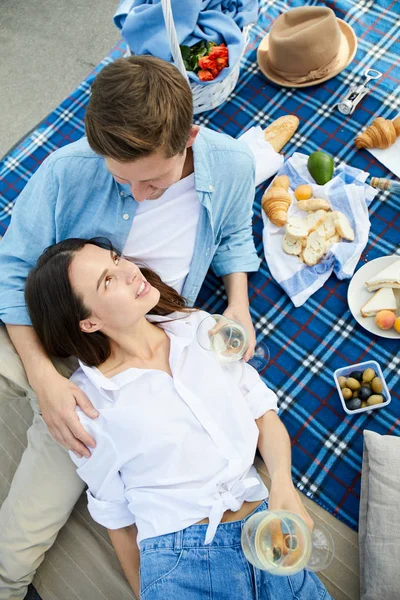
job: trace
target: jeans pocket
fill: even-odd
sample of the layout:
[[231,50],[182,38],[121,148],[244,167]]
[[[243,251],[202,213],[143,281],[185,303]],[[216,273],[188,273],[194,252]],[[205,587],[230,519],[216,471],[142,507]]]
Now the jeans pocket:
[[183,550],[174,550],[170,548],[162,548],[154,550],[148,550],[140,553],[140,594],[142,599],[156,584],[160,583],[172,574],[178,566],[182,558]]

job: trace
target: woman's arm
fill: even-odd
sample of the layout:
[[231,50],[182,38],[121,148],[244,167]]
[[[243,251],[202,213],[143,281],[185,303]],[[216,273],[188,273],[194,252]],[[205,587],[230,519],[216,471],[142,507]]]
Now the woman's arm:
[[140,555],[139,549],[137,543],[137,530],[136,525],[131,525],[129,526],[114,530],[108,529],[108,532],[113,546],[126,577],[133,590],[136,597],[139,600],[140,596],[140,581],[139,577]]
[[311,531],[313,527],[313,521],[303,504],[299,494],[293,484],[291,477],[291,448],[290,439],[286,429],[275,411],[270,410],[256,421],[259,431],[258,448],[267,467],[271,480],[271,487],[269,499],[269,506],[270,510],[287,510],[300,516],[306,523]]

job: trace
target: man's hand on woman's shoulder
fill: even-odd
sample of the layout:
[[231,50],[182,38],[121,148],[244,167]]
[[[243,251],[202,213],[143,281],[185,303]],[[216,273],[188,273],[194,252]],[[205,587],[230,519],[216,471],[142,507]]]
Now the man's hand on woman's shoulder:
[[47,377],[43,384],[36,386],[36,391],[42,416],[51,434],[57,442],[69,450],[74,452],[79,459],[83,456],[88,458],[91,454],[87,447],[95,447],[95,440],[87,433],[79,420],[76,411],[77,404],[89,418],[96,418],[99,414],[82,390],[69,380],[56,372],[51,377]]

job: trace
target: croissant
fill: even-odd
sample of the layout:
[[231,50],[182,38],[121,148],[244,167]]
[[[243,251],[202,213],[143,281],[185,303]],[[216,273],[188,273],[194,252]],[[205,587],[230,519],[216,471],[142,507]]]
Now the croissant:
[[279,227],[283,226],[286,222],[289,207],[292,201],[290,194],[288,192],[290,182],[288,177],[284,175],[275,178],[271,186],[264,194],[262,198],[262,207],[270,221],[275,225]]
[[381,117],[377,117],[373,122],[363,133],[356,137],[355,142],[355,146],[358,148],[387,148],[392,145],[400,134],[400,116],[393,120],[385,119]]

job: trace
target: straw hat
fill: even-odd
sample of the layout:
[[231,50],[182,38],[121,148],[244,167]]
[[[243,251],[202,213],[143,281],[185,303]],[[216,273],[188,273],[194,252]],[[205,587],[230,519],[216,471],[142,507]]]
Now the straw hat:
[[260,70],[270,80],[282,86],[293,87],[304,87],[321,83],[333,77],[343,70],[353,59],[357,49],[357,39],[352,27],[342,20],[337,18],[331,8],[319,6],[306,6],[292,9],[282,14],[274,21],[269,32],[262,40],[257,51],[257,59]]

